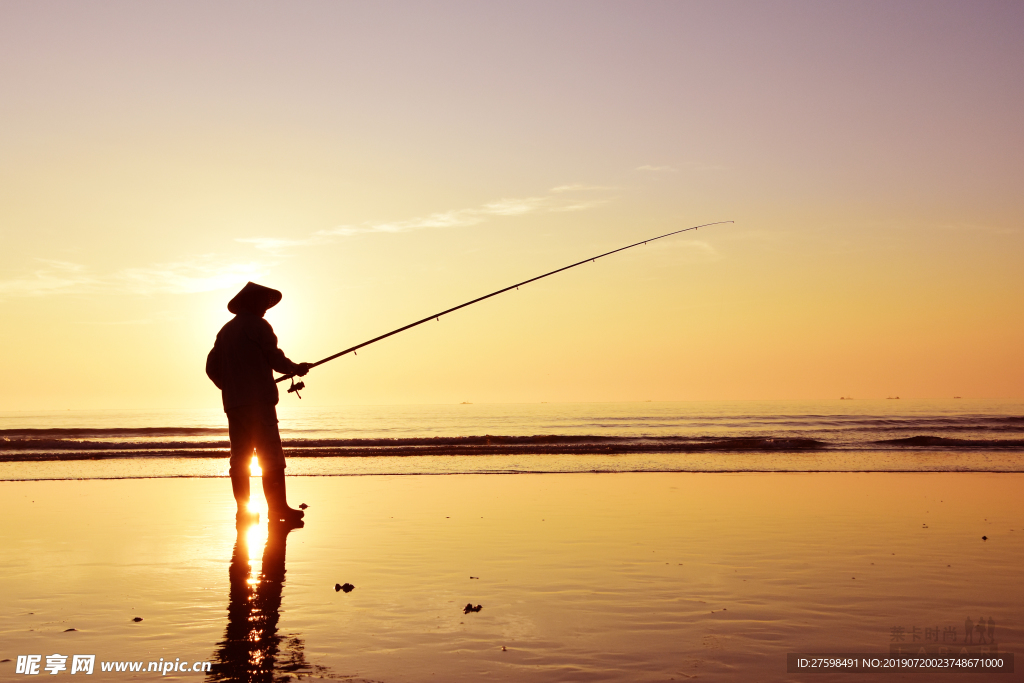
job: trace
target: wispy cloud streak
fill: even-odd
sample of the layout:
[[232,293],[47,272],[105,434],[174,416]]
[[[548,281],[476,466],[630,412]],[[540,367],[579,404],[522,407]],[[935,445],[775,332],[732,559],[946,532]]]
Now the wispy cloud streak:
[[33,296],[64,293],[70,291],[80,291],[85,288],[95,287],[99,282],[87,274],[85,266],[79,264],[47,259],[35,259],[41,266],[20,277],[7,280],[0,280],[0,296]]
[[425,229],[470,227],[495,218],[522,216],[542,212],[562,212],[586,210],[607,203],[608,199],[574,200],[560,196],[570,192],[607,191],[615,188],[578,184],[571,184],[552,188],[548,195],[519,198],[504,198],[477,207],[449,210],[403,220],[341,225],[318,231],[305,238],[248,237],[235,239],[239,242],[250,244],[261,250],[277,254],[289,248],[325,244],[335,239],[370,233],[402,233]]
[[711,244],[705,241],[696,239],[665,240],[653,242],[632,254],[633,259],[640,257],[645,253],[660,254],[662,258],[676,262],[680,261],[685,263],[722,260],[722,254]]
[[265,237],[243,238],[236,238],[237,243],[238,242],[251,244],[264,251],[276,252],[289,247],[313,246],[331,241],[324,236],[314,235],[304,239],[270,238]]
[[[707,164],[699,162],[683,162],[682,167],[690,171],[697,171],[701,172],[710,171],[720,171],[727,170],[726,166],[719,164]],[[679,169],[675,167],[666,165],[642,165],[635,168],[634,171],[657,173],[680,173]]]
[[570,184],[558,186],[551,188],[548,192],[555,193],[575,192],[590,191],[607,191],[619,189],[613,186],[608,186],[588,185],[576,183],[574,184]]
[[588,201],[579,202],[551,208],[551,211],[558,212],[568,212],[586,210],[608,203],[608,200],[602,199]]
[[[190,259],[125,268],[113,272],[99,273],[86,265],[53,259],[35,259],[37,266],[9,279],[0,279],[0,298],[45,296],[63,294],[121,294],[150,295],[164,293],[187,294],[233,288],[246,281],[259,279],[268,273],[273,264],[257,261],[230,261],[207,254]],[[580,193],[608,191],[614,188],[576,183],[554,187],[547,195],[519,198],[503,198],[477,207],[449,210],[403,220],[344,225],[318,231],[303,238],[259,237],[236,238],[238,242],[249,244],[264,252],[279,254],[291,248],[323,245],[345,237],[368,233],[401,233],[424,229],[470,227],[492,219],[522,216],[542,212],[569,212],[586,210],[607,203],[608,199],[579,197]]]
[[343,225],[317,232],[314,236],[349,236],[357,234],[378,232],[387,233],[398,233],[429,228],[467,227],[479,224],[492,217],[520,216],[538,211],[550,204],[550,197],[529,197],[514,199],[503,199],[477,207],[439,212],[406,220],[355,225]]
[[35,259],[41,266],[22,276],[0,281],[0,297],[41,296],[60,294],[127,294],[146,295],[162,293],[180,294],[205,292],[235,287],[247,280],[257,279],[268,272],[269,264],[257,262],[226,262],[209,254],[189,260],[154,264],[148,266],[128,268],[105,274],[95,274],[86,265],[47,259]]
[[191,260],[159,264],[145,267],[124,269],[111,276],[111,285],[121,285],[124,290],[138,294],[173,293],[186,294],[220,290],[236,286],[240,282],[257,279],[266,274],[269,269],[267,265],[258,262],[226,263],[212,256],[206,255]]

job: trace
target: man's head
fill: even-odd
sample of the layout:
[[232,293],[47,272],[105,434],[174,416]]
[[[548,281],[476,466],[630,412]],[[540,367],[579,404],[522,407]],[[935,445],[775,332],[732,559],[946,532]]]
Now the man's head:
[[244,312],[261,316],[270,308],[280,302],[283,296],[281,292],[249,281],[228,303],[227,308],[231,313],[236,314]]

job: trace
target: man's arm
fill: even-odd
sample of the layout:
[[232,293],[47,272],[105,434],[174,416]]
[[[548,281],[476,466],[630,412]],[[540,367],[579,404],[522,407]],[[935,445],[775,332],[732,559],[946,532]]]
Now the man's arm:
[[296,363],[287,358],[283,351],[278,346],[278,340],[269,322],[261,319],[256,338],[254,339],[273,370],[283,374],[294,374],[302,377],[309,371],[310,363]]
[[223,389],[223,382],[221,375],[220,360],[217,347],[215,345],[208,355],[206,363],[206,373],[218,389]]

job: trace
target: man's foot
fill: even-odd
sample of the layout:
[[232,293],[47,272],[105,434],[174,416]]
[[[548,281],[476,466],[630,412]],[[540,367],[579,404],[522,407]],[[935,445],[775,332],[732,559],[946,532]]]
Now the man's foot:
[[303,519],[304,513],[302,510],[294,509],[290,507],[286,507],[282,509],[268,512],[268,518],[272,521],[295,522]]
[[304,526],[304,521],[300,519],[295,520],[271,520],[268,525],[268,529],[272,530],[282,530],[286,532],[294,529],[303,528]]

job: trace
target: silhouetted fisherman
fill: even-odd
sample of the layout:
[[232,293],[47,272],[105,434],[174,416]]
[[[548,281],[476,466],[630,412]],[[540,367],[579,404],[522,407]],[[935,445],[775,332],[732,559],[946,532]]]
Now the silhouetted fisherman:
[[248,504],[250,496],[250,463],[255,449],[262,473],[262,481],[271,520],[295,521],[303,517],[303,511],[288,507],[284,474],[285,462],[275,407],[279,397],[272,371],[288,374],[305,375],[309,368],[309,363],[294,363],[277,347],[277,338],[271,326],[263,317],[266,311],[281,301],[283,294],[279,291],[250,282],[228,303],[227,309],[236,316],[218,332],[214,347],[208,355],[206,369],[207,375],[222,392],[223,404],[228,420],[231,449],[230,474],[240,520],[249,517]]

